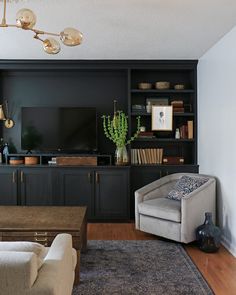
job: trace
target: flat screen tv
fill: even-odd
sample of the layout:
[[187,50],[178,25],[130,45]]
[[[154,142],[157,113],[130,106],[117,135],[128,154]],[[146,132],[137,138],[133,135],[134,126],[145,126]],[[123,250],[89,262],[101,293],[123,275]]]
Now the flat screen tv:
[[21,114],[22,121],[21,138],[21,150],[45,152],[55,152],[59,151],[64,152],[88,152],[88,153],[97,151],[97,117],[95,108],[75,107],[23,107]]

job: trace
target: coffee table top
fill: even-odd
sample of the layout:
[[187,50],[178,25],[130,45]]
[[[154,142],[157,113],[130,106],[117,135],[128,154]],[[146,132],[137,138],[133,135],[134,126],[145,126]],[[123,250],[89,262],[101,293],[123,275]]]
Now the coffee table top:
[[0,206],[0,231],[15,231],[19,230],[34,231],[40,230],[51,231],[57,230],[76,231],[80,230],[85,218],[87,207],[70,206],[72,207],[58,206]]

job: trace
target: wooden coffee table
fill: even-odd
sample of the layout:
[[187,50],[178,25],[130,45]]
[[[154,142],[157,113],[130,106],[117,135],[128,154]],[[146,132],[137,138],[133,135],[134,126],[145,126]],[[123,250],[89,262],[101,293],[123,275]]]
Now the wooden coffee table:
[[77,251],[77,256],[78,260],[76,268],[75,283],[76,285],[79,281],[80,277],[80,251],[85,251],[87,246],[87,207],[81,207],[41,206],[0,206],[0,241],[30,241],[37,242],[49,247],[57,234],[62,233],[68,233],[72,235],[73,242],[73,246]]

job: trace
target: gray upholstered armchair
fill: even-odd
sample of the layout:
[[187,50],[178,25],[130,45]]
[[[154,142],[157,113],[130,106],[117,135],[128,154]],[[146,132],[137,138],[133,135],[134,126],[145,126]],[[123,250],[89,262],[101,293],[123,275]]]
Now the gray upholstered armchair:
[[205,212],[212,212],[213,220],[215,220],[216,190],[216,182],[214,178],[209,176],[204,175],[209,178],[207,182],[186,196],[180,201],[172,200],[165,197],[173,188],[176,182],[184,175],[198,177],[202,177],[203,175],[187,173],[177,173],[166,176],[143,187],[135,192],[135,221],[136,229],[180,242],[187,243],[195,240],[195,228],[204,222]]

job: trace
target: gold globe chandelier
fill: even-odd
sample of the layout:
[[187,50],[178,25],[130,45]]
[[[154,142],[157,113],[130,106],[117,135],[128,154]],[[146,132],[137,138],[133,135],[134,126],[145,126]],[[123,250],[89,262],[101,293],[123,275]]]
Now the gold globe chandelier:
[[[56,54],[60,52],[61,47],[59,42],[53,37],[57,37],[61,40],[64,45],[69,46],[76,46],[81,44],[83,37],[82,33],[78,30],[73,28],[65,28],[61,33],[55,33],[47,32],[40,30],[34,28],[37,18],[33,11],[25,8],[18,11],[16,15],[16,24],[8,24],[6,18],[7,2],[12,2],[12,0],[3,0],[3,14],[2,21],[0,24],[0,28],[5,28],[12,27],[34,32],[34,38],[42,42],[44,51],[49,54]],[[47,37],[46,39],[42,39],[40,35],[54,36],[52,37]]]

